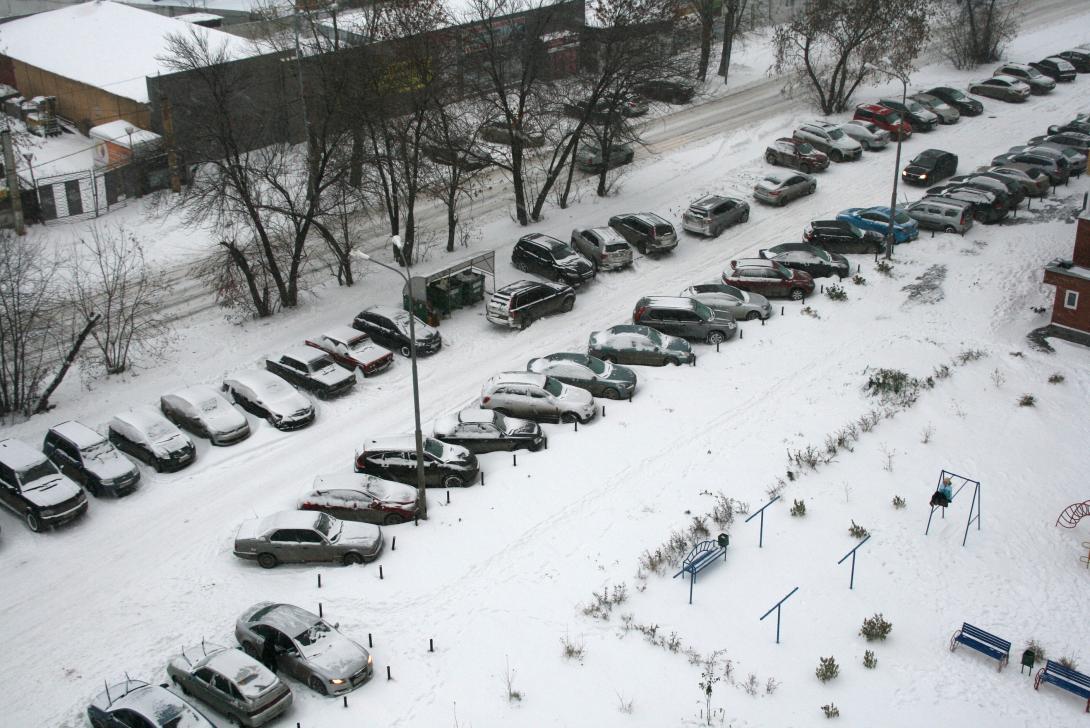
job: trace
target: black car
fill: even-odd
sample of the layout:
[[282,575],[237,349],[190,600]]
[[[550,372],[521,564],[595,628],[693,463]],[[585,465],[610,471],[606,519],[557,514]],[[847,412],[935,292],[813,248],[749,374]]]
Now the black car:
[[1072,132],[1084,134],[1090,134],[1090,120],[1080,119],[1076,118],[1065,124],[1054,125],[1050,125],[1047,130],[1049,135],[1061,133]]
[[1009,197],[1009,205],[1016,208],[1026,197],[1026,192],[1023,186],[1010,178],[985,172],[974,172],[969,174],[952,177],[947,181],[951,183],[976,183],[998,189],[1002,186],[1000,191],[1004,191]]
[[821,247],[831,252],[846,254],[872,254],[884,251],[884,240],[882,235],[873,231],[865,231],[847,221],[837,220],[816,220],[811,222],[804,228],[803,237],[805,242]]
[[936,149],[927,149],[916,156],[901,172],[902,179],[906,184],[927,185],[950,176],[956,172],[959,157],[952,153]]
[[1055,134],[1031,137],[1028,141],[1028,145],[1033,146],[1044,144],[1053,144],[1068,147],[1086,153],[1090,148],[1090,134],[1069,131]]
[[949,105],[954,106],[963,116],[976,116],[982,114],[984,109],[983,105],[979,100],[972,98],[962,91],[951,87],[934,87],[925,92],[929,94],[937,97]]
[[1090,51],[1078,49],[1072,49],[1070,50],[1054,54],[1057,57],[1067,61],[1074,66],[1078,73],[1090,73]]
[[644,212],[645,213],[628,213],[612,216],[607,224],[622,235],[628,243],[645,255],[652,255],[672,250],[678,245],[678,239],[676,231],[672,224],[656,214]]
[[486,319],[493,323],[516,328],[524,328],[537,319],[553,313],[570,311],[575,305],[575,292],[569,285],[524,280],[504,286],[493,294],[486,305]]
[[313,347],[301,346],[265,360],[266,369],[288,381],[323,398],[331,398],[345,393],[355,385],[356,381],[354,373],[337,365],[327,353]]
[[423,143],[421,147],[427,157],[437,164],[448,166],[457,166],[461,172],[470,172],[482,169],[492,165],[494,161],[485,151],[475,148],[469,142],[452,140],[448,143],[437,141],[428,141]]
[[534,451],[540,450],[545,444],[545,438],[539,424],[534,421],[509,417],[492,409],[471,408],[437,419],[434,430],[434,437],[442,442],[463,447],[475,454],[523,449]]
[[1071,82],[1076,78],[1077,72],[1075,66],[1064,59],[1055,56],[1051,56],[1036,62],[1030,62],[1028,65],[1045,75],[1058,82]]
[[648,99],[673,104],[682,104],[689,103],[695,95],[695,87],[690,84],[678,81],[664,80],[657,80],[638,84],[635,88],[636,92]]
[[850,263],[843,255],[831,252],[819,246],[806,243],[793,243],[789,242],[759,250],[760,257],[778,262],[788,268],[808,272],[813,278],[836,276],[842,279],[850,274]]
[[909,121],[914,132],[930,132],[939,124],[939,117],[918,102],[908,97],[903,103],[896,99],[884,98],[876,102],[881,106],[891,109]]
[[592,263],[573,249],[570,245],[550,236],[540,233],[531,233],[520,238],[512,249],[512,264],[516,269],[526,272],[533,272],[550,279],[577,286],[595,277],[597,271]]
[[[417,484],[416,446],[414,436],[371,439],[355,457],[355,471],[386,479],[413,485]],[[433,438],[423,438],[423,445],[425,485],[429,486],[458,487],[469,485],[476,479],[479,468],[477,457],[463,447],[444,443]]]
[[192,441],[157,409],[146,405],[141,405],[127,412],[116,415],[108,423],[108,438],[119,450],[148,464],[158,472],[174,472],[187,466],[195,460],[196,450]]
[[34,532],[70,521],[85,513],[89,506],[83,488],[59,472],[58,468],[42,453],[15,439],[0,440],[0,504],[8,508],[19,518],[23,518],[28,528]]
[[1007,216],[1009,210],[995,190],[977,185],[961,183],[936,186],[927,190],[927,196],[934,197],[945,197],[973,204],[973,219],[984,224],[994,224],[999,222]]
[[95,496],[110,495],[118,497],[134,492],[140,480],[140,473],[136,466],[119,452],[111,442],[92,429],[76,421],[67,421],[54,426],[47,431],[43,441],[43,452],[62,472],[74,481],[82,485]]
[[[376,343],[389,349],[399,351],[404,357],[409,357],[411,352],[410,324],[409,313],[403,309],[384,305],[374,305],[360,312],[353,320],[351,327],[369,334]],[[438,352],[442,346],[442,341],[439,331],[428,325],[418,317],[414,317],[413,325],[415,332],[417,355],[429,355]]]

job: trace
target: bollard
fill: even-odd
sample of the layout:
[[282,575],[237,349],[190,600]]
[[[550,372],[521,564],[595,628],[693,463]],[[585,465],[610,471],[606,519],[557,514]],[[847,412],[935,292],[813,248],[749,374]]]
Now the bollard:
[[820,293],[824,293],[824,287],[822,283],[820,286]]
[[577,432],[578,432],[578,427],[579,423],[578,419],[576,419],[572,422],[574,422],[574,431]]
[[418,526],[419,525],[418,520],[419,520],[417,516],[415,514],[414,517],[413,522],[414,520],[414,526]]
[[483,470],[481,472],[480,470],[481,485],[484,486],[485,484],[485,474]]
[[718,340],[716,343],[716,352],[719,353],[720,353],[720,343]]
[[373,648],[373,646],[372,633],[368,633],[368,644],[369,648]]
[[450,502],[450,493],[449,489],[447,490],[446,491],[446,502],[449,506]]
[[628,400],[631,403],[633,399],[633,392],[630,392],[630,394]]
[[380,580],[384,580],[383,568],[380,564],[379,569]]
[[781,315],[784,315],[785,313],[785,306],[781,306]]
[[321,575],[319,572],[317,575],[317,585],[320,590],[322,587],[322,582]]
[[348,696],[346,695],[344,696],[343,697],[343,706],[344,708],[348,708]]
[[605,418],[606,416],[606,406],[604,405],[602,405],[601,412],[602,417]]
[[319,602],[318,609],[320,618],[323,617],[323,606],[321,602]]
[[387,674],[387,678],[388,680],[392,680],[391,670],[390,665],[386,667]]
[[392,551],[396,550],[396,537],[395,535],[392,539],[391,549]]
[[548,440],[547,438],[543,438],[543,449],[547,450],[548,448]]
[[512,453],[513,467],[517,467],[517,454],[513,452]]
[[429,652],[434,652],[433,638],[429,638]]
[[741,329],[739,331],[739,339],[745,338],[744,337],[744,331],[745,330]]
[[935,232],[936,232],[933,228],[931,231],[931,238],[933,239],[935,236]]
[[857,274],[861,273],[861,264],[857,264]]

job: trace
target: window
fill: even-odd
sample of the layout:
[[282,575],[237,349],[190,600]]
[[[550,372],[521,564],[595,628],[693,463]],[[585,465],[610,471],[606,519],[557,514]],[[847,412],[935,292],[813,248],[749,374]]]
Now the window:
[[1077,291],[1070,290],[1066,290],[1064,297],[1064,307],[1070,309],[1077,309],[1079,294]]

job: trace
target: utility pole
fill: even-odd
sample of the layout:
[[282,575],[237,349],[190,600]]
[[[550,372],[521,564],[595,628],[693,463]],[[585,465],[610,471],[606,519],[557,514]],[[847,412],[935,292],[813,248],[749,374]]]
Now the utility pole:
[[14,222],[14,228],[17,234],[21,236],[25,234],[25,228],[20,191],[11,136],[10,128],[6,127],[0,131],[0,136],[2,140],[5,168],[9,197],[11,204]]
[[165,140],[167,148],[167,159],[171,177],[170,180],[172,193],[181,193],[181,184],[174,135],[173,121],[171,104],[167,96],[160,96],[160,102],[161,116]]

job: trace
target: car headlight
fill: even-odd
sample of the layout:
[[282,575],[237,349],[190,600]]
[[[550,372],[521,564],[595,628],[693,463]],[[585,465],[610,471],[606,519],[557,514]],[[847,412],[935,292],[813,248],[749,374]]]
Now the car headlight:
[[334,685],[341,685],[345,683],[345,679],[336,678],[332,678],[331,680],[330,678],[330,683]]
[[373,665],[373,655],[370,655],[369,653],[367,661],[369,666]]

